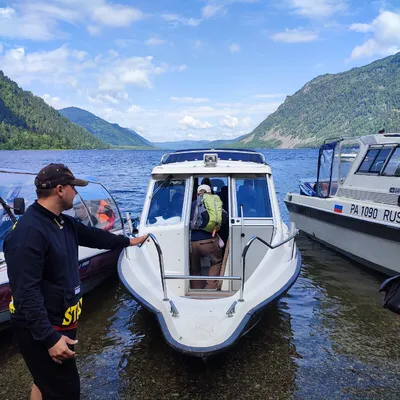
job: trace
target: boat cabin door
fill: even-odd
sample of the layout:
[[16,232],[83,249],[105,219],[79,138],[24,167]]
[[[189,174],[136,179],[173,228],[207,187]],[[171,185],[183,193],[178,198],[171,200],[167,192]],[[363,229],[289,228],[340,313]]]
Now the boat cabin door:
[[[271,244],[274,232],[274,222],[271,204],[270,188],[268,182],[268,177],[264,174],[252,174],[250,175],[237,175],[232,177],[231,180],[229,224],[230,228],[230,264],[232,267],[232,275],[237,276],[242,276],[242,271],[241,256],[245,246],[252,236],[257,236]],[[251,276],[265,255],[268,250],[262,243],[255,241],[251,246],[246,257],[246,266],[245,281]],[[240,281],[232,281],[232,290],[239,290],[241,282]]]

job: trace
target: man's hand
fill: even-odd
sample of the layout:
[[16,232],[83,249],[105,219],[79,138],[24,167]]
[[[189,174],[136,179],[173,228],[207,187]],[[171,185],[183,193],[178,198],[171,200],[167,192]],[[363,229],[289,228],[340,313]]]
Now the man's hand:
[[130,241],[130,246],[140,245],[144,243],[148,238],[148,235],[145,235],[134,238],[131,238]]
[[61,364],[63,359],[64,360],[74,357],[76,353],[74,351],[70,350],[67,344],[74,345],[78,343],[78,340],[73,340],[68,337],[64,335],[62,335],[58,342],[52,347],[48,350],[51,357],[56,363]]

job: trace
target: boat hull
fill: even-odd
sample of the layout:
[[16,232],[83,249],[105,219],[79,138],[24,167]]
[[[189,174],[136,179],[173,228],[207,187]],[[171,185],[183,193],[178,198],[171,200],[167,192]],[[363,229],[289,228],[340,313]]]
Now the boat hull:
[[118,273],[121,280],[124,285],[133,297],[138,302],[155,315],[167,344],[176,350],[187,355],[204,358],[210,357],[227,350],[237,343],[239,339],[252,329],[259,321],[268,308],[273,304],[293,286],[299,276],[301,269],[301,255],[296,247],[296,264],[293,275],[279,290],[269,297],[265,299],[246,313],[237,327],[228,339],[216,345],[208,347],[202,347],[186,346],[174,339],[169,329],[166,321],[162,312],[143,298],[130,284],[124,275],[122,265],[123,253],[121,253],[118,264]]
[[398,256],[400,253],[400,230],[383,224],[373,223],[350,217],[348,215],[336,214],[329,211],[314,208],[304,204],[295,203],[292,201],[285,201],[287,207],[289,211],[291,219],[302,232],[325,245],[337,251],[345,256],[362,264],[368,267],[388,275],[396,275],[400,273],[400,266],[398,262]]

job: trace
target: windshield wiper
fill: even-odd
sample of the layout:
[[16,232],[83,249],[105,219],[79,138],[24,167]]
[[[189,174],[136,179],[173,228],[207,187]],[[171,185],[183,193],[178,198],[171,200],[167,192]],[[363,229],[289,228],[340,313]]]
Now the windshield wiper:
[[0,196],[0,203],[3,208],[5,211],[9,216],[13,223],[16,223],[17,221],[17,219],[11,210],[11,207],[7,205],[7,204]]
[[150,199],[151,199],[159,192],[169,183],[172,178],[172,175],[169,175],[166,179],[161,182],[161,183],[154,192],[151,196]]

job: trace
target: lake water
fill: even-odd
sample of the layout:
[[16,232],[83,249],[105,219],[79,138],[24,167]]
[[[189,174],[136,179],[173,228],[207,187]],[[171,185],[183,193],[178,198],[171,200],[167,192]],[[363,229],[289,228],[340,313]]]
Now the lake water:
[[[116,278],[86,296],[79,328],[78,365],[81,375],[82,399],[361,399],[399,399],[400,392],[400,322],[395,315],[381,307],[381,296],[377,289],[386,276],[365,269],[299,234],[297,244],[303,256],[302,272],[297,282],[285,297],[269,310],[261,322],[231,350],[211,359],[205,364],[202,360],[188,357],[174,351],[167,346],[154,317],[133,300]],[[114,196],[122,211],[132,211],[135,216],[140,213],[151,170],[159,162],[163,151],[0,151],[0,167],[15,168],[36,171],[49,162],[62,162],[69,166],[76,175],[91,175],[104,183]],[[284,220],[289,223],[289,216],[283,201],[286,191],[297,191],[298,179],[315,175],[317,150],[262,150],[272,169]],[[0,399],[27,399],[31,383],[31,378],[14,344],[11,331],[2,331],[0,335]]]

